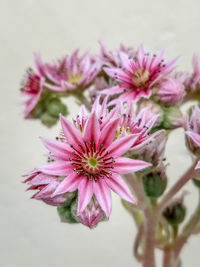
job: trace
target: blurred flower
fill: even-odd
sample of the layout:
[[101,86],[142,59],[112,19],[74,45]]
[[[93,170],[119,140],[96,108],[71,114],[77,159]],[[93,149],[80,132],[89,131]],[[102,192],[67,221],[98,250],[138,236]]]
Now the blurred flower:
[[25,106],[24,114],[25,118],[32,117],[31,114],[31,113],[36,106],[39,102],[43,89],[45,79],[41,76],[40,75],[35,73],[32,69],[28,69],[27,73],[26,73],[24,81],[22,82],[21,89],[22,95],[28,98],[29,99],[24,102],[26,107]]
[[162,79],[160,83],[158,85],[155,93],[158,97],[160,101],[167,105],[171,105],[179,103],[182,100],[185,93],[185,88],[183,84],[177,79],[167,77],[163,79]]
[[[128,101],[132,100],[136,101],[142,98],[149,98],[152,93],[152,87],[159,81],[161,77],[170,73],[174,67],[174,65],[177,59],[171,61],[164,64],[164,51],[162,51],[157,55],[155,55],[151,58],[142,45],[138,48],[137,55],[133,59],[128,57],[125,53],[121,52],[122,68],[118,67],[105,67],[104,70],[108,75],[118,81],[119,85],[103,90],[101,93],[109,95],[121,94],[119,98],[123,101]],[[116,103],[115,99],[112,103]]]
[[188,112],[191,113],[186,115],[185,124],[186,142],[187,145],[191,152],[195,154],[196,156],[200,156],[200,108],[197,106],[195,106]]
[[127,56],[131,58],[135,57],[136,53],[136,51],[132,48],[126,47],[125,45],[121,44],[119,48],[119,49],[113,51],[109,51],[106,46],[103,42],[99,42],[100,48],[100,58],[102,62],[102,65],[104,65],[112,67],[121,67],[122,65],[122,54],[120,53],[125,53]]
[[75,50],[70,56],[63,57],[62,59],[58,60],[57,64],[41,63],[41,67],[47,80],[45,86],[50,89],[57,91],[72,92],[75,90],[83,90],[89,86],[100,70],[101,66],[100,60],[94,57],[89,56],[88,53],[86,53],[80,57],[78,54],[79,50]]
[[193,73],[189,80],[188,81],[188,87],[192,89],[199,88],[200,86],[200,65],[199,56],[196,54],[195,53],[192,60],[193,66]]
[[159,116],[152,113],[150,109],[148,108],[141,109],[137,115],[134,109],[133,103],[128,103],[127,106],[126,110],[125,110],[123,105],[121,105],[120,118],[119,126],[118,130],[117,135],[122,135],[133,134],[135,141],[132,145],[131,150],[131,152],[137,152],[137,153],[157,135],[162,131],[157,131],[152,134],[150,134],[151,129],[155,126]]

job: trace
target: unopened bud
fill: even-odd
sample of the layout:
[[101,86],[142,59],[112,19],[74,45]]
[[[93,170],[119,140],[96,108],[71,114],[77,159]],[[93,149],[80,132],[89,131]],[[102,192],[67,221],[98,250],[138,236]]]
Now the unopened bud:
[[186,209],[182,202],[178,202],[168,207],[164,210],[163,214],[166,219],[171,226],[175,227],[182,223],[185,217],[186,213]]
[[65,105],[61,102],[61,100],[55,97],[50,99],[49,99],[47,103],[46,102],[47,107],[47,111],[50,116],[58,118],[59,114],[66,115],[67,113],[67,109]]
[[54,125],[55,125],[58,120],[58,118],[51,116],[50,116],[47,112],[43,114],[41,118],[42,123],[47,126],[50,127]]
[[151,198],[157,198],[161,196],[164,192],[166,188],[167,184],[167,179],[165,175],[164,175],[160,172],[153,172],[155,173],[150,173],[144,176],[143,179],[143,184],[144,190],[147,196]]
[[179,127],[181,127],[180,126],[182,122],[182,114],[179,108],[175,106],[171,106],[169,107],[165,107],[163,108],[164,112],[163,123],[163,127],[166,129],[173,129]]

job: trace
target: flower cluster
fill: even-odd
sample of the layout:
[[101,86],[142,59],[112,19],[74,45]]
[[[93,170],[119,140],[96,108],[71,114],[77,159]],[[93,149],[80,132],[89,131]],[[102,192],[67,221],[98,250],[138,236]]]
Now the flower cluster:
[[[67,223],[80,223],[92,229],[100,222],[108,220],[111,214],[112,206],[111,191],[119,195],[125,208],[131,213],[138,227],[138,233],[134,247],[136,258],[144,262],[144,266],[150,266],[148,259],[152,260],[151,266],[155,266],[152,255],[155,248],[163,250],[165,260],[178,266],[180,252],[190,235],[198,232],[200,221],[200,210],[198,202],[197,210],[186,225],[179,230],[179,226],[188,219],[186,205],[177,194],[188,181],[192,179],[196,187],[200,189],[200,97],[199,93],[200,85],[200,61],[196,54],[193,58],[193,69],[191,73],[182,71],[176,69],[177,58],[173,59],[166,59],[164,49],[156,54],[150,54],[142,44],[137,48],[122,46],[115,50],[110,50],[100,41],[99,46],[99,55],[92,55],[88,52],[81,54],[76,49],[71,55],[63,56],[54,63],[43,62],[39,54],[35,55],[35,70],[29,69],[26,74],[22,83],[22,95],[27,98],[24,103],[25,107],[24,118],[38,118],[47,126],[51,126],[60,120],[61,128],[57,137],[53,139],[40,138],[48,152],[46,164],[36,167],[24,177],[29,190],[34,191],[33,199],[40,200],[51,206],[56,206],[61,221]],[[165,193],[168,183],[168,175],[167,168],[169,161],[165,152],[168,139],[175,128],[183,128],[186,146],[191,153],[192,165],[180,179]],[[80,107],[78,114],[70,122],[66,117],[68,110],[61,98],[72,96]],[[191,100],[197,101],[186,113],[183,105]]]

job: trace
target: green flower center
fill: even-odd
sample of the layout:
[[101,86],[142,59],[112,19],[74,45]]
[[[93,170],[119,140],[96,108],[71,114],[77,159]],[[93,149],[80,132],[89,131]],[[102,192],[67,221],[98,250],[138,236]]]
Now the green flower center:
[[95,158],[91,157],[88,159],[88,161],[89,165],[94,168],[95,167],[96,167],[98,162],[97,161]]

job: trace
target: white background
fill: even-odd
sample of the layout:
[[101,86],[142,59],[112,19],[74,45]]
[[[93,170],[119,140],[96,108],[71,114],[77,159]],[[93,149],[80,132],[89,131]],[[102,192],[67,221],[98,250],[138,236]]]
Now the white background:
[[[31,192],[25,192],[26,187],[22,182],[21,175],[31,170],[36,166],[44,163],[45,159],[43,155],[46,151],[39,140],[38,136],[53,138],[57,135],[58,126],[48,130],[37,121],[26,121],[22,120],[19,92],[19,85],[24,72],[29,65],[33,65],[32,52],[39,51],[46,60],[52,60],[71,51],[77,47],[98,52],[97,40],[101,39],[111,48],[118,47],[120,42],[130,45],[137,46],[143,41],[151,52],[166,46],[169,59],[180,54],[179,68],[191,70],[191,57],[194,52],[200,52],[200,0],[153,0],[136,1],[132,0],[81,0],[39,0],[0,0],[0,90],[1,94],[0,103],[0,159],[1,170],[0,181],[0,267],[76,267],[80,266],[85,267],[125,267],[141,266],[132,258],[132,246],[136,231],[132,219],[121,206],[120,200],[117,196],[113,196],[113,211],[109,222],[100,224],[96,229],[91,231],[81,225],[75,225],[61,224],[54,208],[34,200],[30,200]],[[185,149],[183,131],[177,131],[170,140],[167,151],[168,158],[171,163],[168,169],[170,184],[185,170],[190,163],[190,158]],[[183,255],[184,267],[199,267],[200,254],[199,256],[200,237],[193,237]],[[187,199],[187,203],[191,209],[195,206],[197,195],[194,189]],[[68,101],[71,113],[75,114],[77,108],[72,101]],[[192,189],[192,182],[185,189]]]

